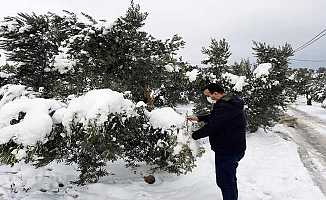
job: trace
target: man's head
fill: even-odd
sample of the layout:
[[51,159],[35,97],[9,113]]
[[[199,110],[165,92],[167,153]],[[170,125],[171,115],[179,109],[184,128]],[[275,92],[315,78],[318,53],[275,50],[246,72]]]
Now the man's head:
[[217,102],[218,101],[224,96],[224,90],[221,85],[220,85],[216,83],[211,83],[207,85],[203,88],[203,93],[206,97],[210,97],[212,100]]

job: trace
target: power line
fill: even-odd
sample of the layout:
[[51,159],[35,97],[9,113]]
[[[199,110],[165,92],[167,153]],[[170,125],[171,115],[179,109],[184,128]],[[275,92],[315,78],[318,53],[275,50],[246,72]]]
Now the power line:
[[324,34],[315,39],[311,42],[300,49],[296,51],[300,51],[309,46],[321,38],[326,35],[326,33],[324,33]]
[[304,48],[308,45],[312,43],[316,38],[317,40],[317,37],[324,33],[326,30],[325,28],[323,31],[322,31],[313,38],[307,42],[296,48],[294,51],[298,51],[303,48]]
[[302,50],[309,46],[321,38],[326,35],[326,29],[325,29],[322,31],[310,40],[307,42],[298,47],[293,51],[296,52],[297,52]]

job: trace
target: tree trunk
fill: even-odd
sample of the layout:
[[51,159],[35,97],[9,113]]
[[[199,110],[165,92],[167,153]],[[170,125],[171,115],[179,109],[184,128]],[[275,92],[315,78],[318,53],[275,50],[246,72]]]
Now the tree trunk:
[[144,88],[144,101],[147,105],[149,110],[153,110],[154,108],[154,97],[152,95],[152,91],[147,84]]
[[307,92],[306,95],[307,105],[312,105],[312,98]]

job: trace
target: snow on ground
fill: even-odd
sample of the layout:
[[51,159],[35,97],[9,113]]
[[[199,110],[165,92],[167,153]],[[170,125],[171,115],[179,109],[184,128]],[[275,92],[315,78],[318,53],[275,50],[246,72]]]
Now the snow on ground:
[[243,199],[276,199],[292,200],[307,199],[325,199],[325,198],[317,186],[313,182],[307,170],[301,162],[300,158],[297,152],[297,147],[294,143],[281,139],[276,133],[266,133],[259,131],[260,132],[248,138],[248,146],[247,157],[242,161],[240,161],[239,174],[239,190],[242,191]]
[[298,99],[292,106],[293,107],[296,109],[305,113],[309,113],[309,115],[313,117],[318,118],[326,123],[326,109],[322,107],[322,103],[312,102],[312,105],[310,106],[306,104],[306,100],[304,96],[300,96]]
[[290,109],[287,112],[289,115],[298,118],[298,121],[303,123],[309,126],[315,130],[320,134],[324,136],[326,136],[326,109],[325,109],[321,107],[322,103],[312,102],[312,106],[306,105],[306,101],[304,97],[299,97],[297,101],[294,104],[290,105]]
[[295,119],[294,128],[287,133],[291,140],[297,143],[299,147],[298,151],[300,155],[302,161],[306,167],[309,171],[314,181],[326,195],[326,109],[321,108],[319,103],[313,102],[311,103],[314,105],[310,106],[306,105],[306,101],[304,97],[300,97],[294,104],[290,105],[287,113],[289,117]]
[[[46,200],[61,199],[70,200],[74,199],[87,200],[103,200],[107,199],[114,200],[195,200],[202,199],[211,200],[222,199],[220,193],[215,183],[214,160],[214,156],[213,152],[209,150],[208,144],[204,144],[207,152],[198,160],[196,168],[189,175],[176,176],[163,173],[154,174],[156,178],[156,182],[152,185],[146,184],[143,180],[143,176],[148,174],[145,166],[133,170],[124,168],[124,163],[118,162],[112,164],[108,164],[109,171],[113,174],[102,178],[99,183],[91,184],[82,187],[78,187],[68,182],[78,178],[75,170],[75,166],[66,166],[62,164],[53,163],[49,166],[43,167],[38,169],[34,169],[30,166],[22,163],[17,164],[12,168],[5,166],[0,166],[0,199],[10,199],[14,200],[18,199],[31,200],[39,199]],[[297,147],[294,143],[282,139],[275,133],[271,132],[265,133],[261,131],[248,136],[248,148],[245,157],[240,162],[238,170],[238,177],[240,200],[319,200],[325,199],[318,187],[314,185],[308,172],[301,162],[297,152]],[[63,187],[58,186],[63,183]]]

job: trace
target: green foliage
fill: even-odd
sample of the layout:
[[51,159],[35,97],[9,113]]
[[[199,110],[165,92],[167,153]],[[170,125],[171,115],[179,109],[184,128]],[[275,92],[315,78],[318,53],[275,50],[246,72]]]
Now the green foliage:
[[196,92],[194,91],[191,93],[194,97],[195,107],[194,112],[198,114],[207,114],[211,109],[212,105],[207,101],[206,97],[203,97],[202,90],[206,84],[213,82],[218,82],[221,84],[226,83],[220,78],[224,72],[231,72],[231,67],[227,63],[229,58],[231,54],[229,45],[226,39],[217,40],[213,38],[208,48],[202,47],[202,53],[208,57],[201,62],[207,66],[204,68],[198,68],[199,74],[195,82],[193,83],[194,85],[193,89],[197,90]]
[[269,127],[273,125],[278,120],[282,113],[280,106],[283,105],[282,99],[276,96],[278,91],[282,90],[281,85],[275,85],[268,83],[271,81],[270,77],[266,77],[267,82],[260,79],[251,79],[248,85],[244,89],[245,92],[244,97],[247,106],[246,113],[247,111],[248,128],[250,132],[255,132],[260,127]]
[[323,102],[326,98],[326,74],[325,70],[323,70],[319,69],[314,75],[314,80],[312,84],[312,96],[313,100],[317,101],[318,102]]
[[45,69],[51,61],[58,45],[54,40],[49,30],[50,29],[49,22],[49,17],[45,15],[37,15],[34,13],[31,15],[19,13],[17,17],[6,17],[5,22],[12,25],[5,24],[1,26],[0,37],[2,38],[0,42],[0,48],[5,50],[9,61],[13,61],[19,64],[17,68],[17,76],[22,82],[24,84],[32,86],[36,89],[45,85],[47,76]]
[[[151,106],[155,105],[169,105],[176,104],[181,98],[180,92],[183,90],[179,86],[185,85],[184,64],[181,59],[176,58],[177,52],[185,44],[181,37],[176,35],[169,39],[165,40],[156,39],[142,29],[148,14],[141,11],[140,6],[132,2],[125,15],[118,18],[109,28],[104,20],[98,21],[89,15],[81,13],[90,23],[81,23],[74,13],[65,11],[66,15],[60,16],[53,13],[42,15],[20,13],[15,17],[7,17],[0,30],[0,48],[6,49],[8,60],[16,63],[17,72],[16,76],[20,83],[30,86],[37,90],[41,87],[44,88],[43,97],[59,97],[64,98],[71,94],[81,94],[92,89],[105,88],[110,88],[117,91],[131,91],[134,101],[143,101]],[[54,66],[56,57],[64,48],[68,59],[75,62],[67,72],[58,71]],[[170,65],[182,69],[171,72],[166,72],[165,65]],[[169,95],[173,88],[180,88],[173,95]],[[152,96],[153,92],[162,90],[162,93]],[[165,99],[160,102],[154,102],[160,99]]]
[[305,95],[307,100],[307,104],[311,103],[312,97],[313,83],[314,79],[313,77],[314,71],[311,69],[304,68],[300,68],[298,69],[294,69],[293,71],[293,75],[294,83],[292,89],[299,95]]
[[0,163],[10,165],[15,165],[13,164],[17,162],[17,160],[14,154],[12,154],[12,150],[13,151],[16,149],[20,149],[20,145],[16,144],[13,140],[11,140],[7,143],[3,144],[0,145]]
[[192,100],[192,92],[194,88],[194,84],[190,82],[188,78],[184,75],[192,68],[189,64],[179,61],[173,64],[169,64],[169,67],[175,69],[172,71],[164,71],[164,75],[165,77],[164,82],[158,90],[158,91],[154,98],[155,100],[154,105],[158,107],[165,106],[175,107],[178,104],[185,104]]
[[235,75],[242,76],[248,77],[246,78],[251,78],[252,74],[251,64],[249,60],[242,59],[240,62],[241,63],[235,62],[231,67],[231,71],[229,72]]
[[[133,100],[140,101],[150,104],[154,103],[155,96],[150,96],[153,92],[164,88],[174,86],[178,82],[179,78],[183,79],[181,71],[176,71],[168,74],[165,70],[165,66],[169,64],[173,66],[182,66],[182,61],[178,61],[175,57],[176,53],[184,44],[181,38],[176,35],[171,38],[164,41],[155,38],[140,29],[144,26],[147,13],[142,13],[139,6],[132,3],[124,16],[117,19],[110,28],[103,26],[99,27],[98,22],[94,19],[91,20],[94,25],[83,25],[75,35],[67,39],[66,45],[69,49],[68,53],[72,59],[76,61],[70,82],[81,93],[91,89],[102,88],[110,88],[116,91],[131,91]],[[164,105],[173,104],[178,98],[165,98]]]
[[218,76],[220,75],[227,70],[226,67],[227,61],[231,54],[230,49],[228,42],[224,39],[217,41],[217,40],[213,38],[209,47],[210,48],[207,48],[203,47],[202,51],[203,55],[204,53],[208,58],[202,61],[202,63],[207,65],[207,64],[211,65],[212,68],[214,68],[214,74]]
[[193,89],[198,91],[192,91],[192,92],[194,99],[195,106],[194,109],[194,113],[198,114],[199,115],[204,115],[209,113],[212,107],[212,104],[208,102],[206,98],[203,94],[203,93],[202,89],[210,82],[209,78],[204,74],[204,69],[199,75],[194,83],[195,87],[194,85]]
[[0,66],[0,73],[6,74],[6,76],[2,76],[2,78],[0,75],[0,86],[2,86],[8,84],[18,84],[19,82],[15,77],[14,75],[16,74],[16,70],[15,69],[12,65],[6,64],[7,65]]
[[289,98],[288,88],[290,87],[291,83],[287,76],[288,70],[288,58],[293,55],[293,50],[289,44],[276,48],[263,43],[254,42],[254,45],[253,49],[257,58],[257,64],[266,63],[272,63],[272,68],[267,77],[257,78],[253,76],[249,81],[249,91],[247,95],[247,102],[248,107],[247,112],[248,116],[249,130],[252,132],[256,131],[259,127],[263,127],[272,126],[277,121],[278,121],[283,109],[286,109],[287,103],[291,102],[292,98]]
[[164,166],[166,166],[166,170],[171,173],[181,174],[185,174],[190,171],[196,166],[195,164],[196,156],[199,156],[197,155],[193,155],[193,153],[189,147],[190,146],[184,145],[183,145],[181,150],[178,154],[171,156],[166,160],[163,161],[165,162]]

